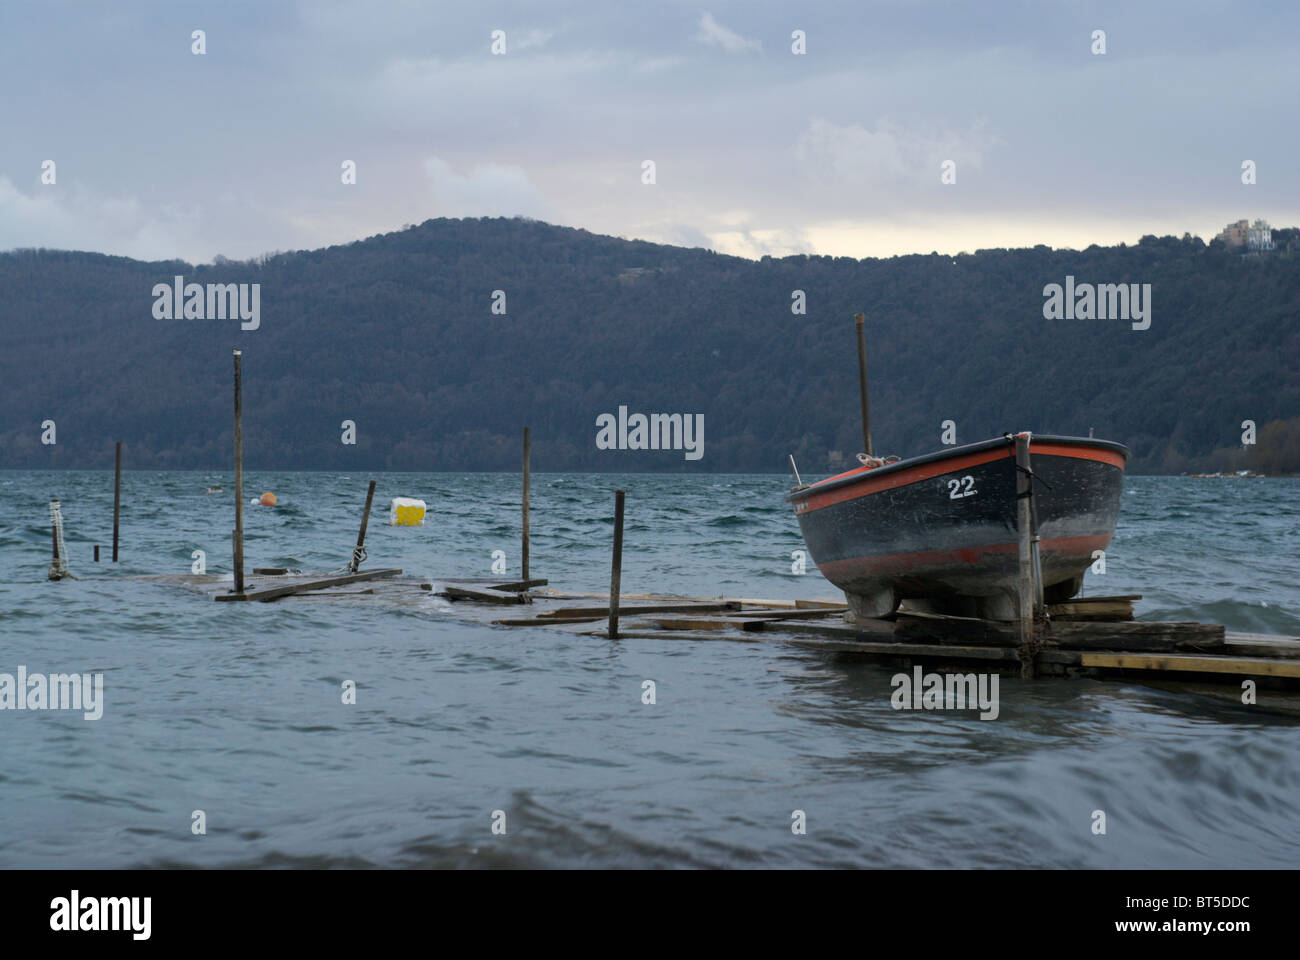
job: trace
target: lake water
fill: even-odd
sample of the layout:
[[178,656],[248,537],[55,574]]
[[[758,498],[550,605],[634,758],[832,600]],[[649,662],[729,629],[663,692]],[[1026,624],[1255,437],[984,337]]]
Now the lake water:
[[[103,718],[91,722],[70,711],[0,711],[0,867],[254,866],[829,867],[1294,867],[1300,860],[1300,725],[1286,714],[1231,703],[1191,690],[1085,680],[1002,680],[1000,717],[984,722],[971,712],[894,711],[889,667],[836,660],[782,645],[603,639],[463,623],[432,594],[407,607],[341,600],[222,605],[134,575],[189,572],[193,550],[205,550],[209,572],[229,573],[232,505],[230,474],[126,472],[123,485],[122,563],[111,565],[112,472],[8,472],[0,472],[0,672],[104,672]],[[532,573],[571,590],[606,591],[614,488],[628,489],[624,591],[838,599],[814,569],[794,575],[790,553],[803,547],[779,476],[536,475],[533,479]],[[1233,629],[1300,635],[1300,481],[1130,477],[1105,576],[1089,575],[1086,593],[1142,593],[1141,618],[1218,621]],[[367,567],[398,566],[421,576],[489,576],[495,549],[518,575],[518,477],[504,475],[379,474]],[[281,506],[247,509],[246,565],[334,570],[348,562],[369,475],[249,472],[247,497],[274,490]],[[47,502],[61,497],[73,580],[46,581],[50,543]],[[420,496],[430,505],[423,529],[385,526],[391,496]],[[1092,810],[1106,811],[1107,835],[1092,834]],[[792,811],[805,811],[807,835],[791,833]],[[657,683],[657,704],[640,702],[645,679]],[[342,704],[343,681],[356,681],[357,704]],[[205,812],[207,834],[191,833],[193,811]],[[492,833],[493,811],[505,812],[505,835]]]

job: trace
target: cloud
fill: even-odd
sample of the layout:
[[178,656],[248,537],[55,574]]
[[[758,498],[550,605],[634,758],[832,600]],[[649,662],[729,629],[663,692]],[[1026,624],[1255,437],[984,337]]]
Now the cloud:
[[486,164],[475,167],[466,175],[457,174],[447,162],[437,157],[430,157],[424,163],[424,169],[431,183],[437,216],[453,217],[508,216],[527,216],[541,218],[548,216],[548,206],[542,193],[530,182],[526,173],[519,167],[496,164]]
[[136,198],[99,196],[83,186],[43,185],[34,187],[31,194],[20,191],[7,177],[0,177],[0,250],[27,247],[95,251],[151,260],[194,255],[197,246],[193,242],[200,220],[197,209],[166,205],[152,213],[145,212]]
[[721,25],[706,11],[701,18],[698,31],[693,38],[707,45],[720,47],[728,53],[741,53],[747,51],[762,51],[761,42],[755,39],[748,39]]
[[908,129],[888,119],[882,119],[873,131],[859,124],[838,125],[823,118],[813,118],[795,146],[795,154],[808,170],[825,180],[860,185],[882,185],[919,177],[937,178],[940,164],[948,160],[955,161],[959,169],[969,166],[978,169],[984,155],[996,140],[977,125],[965,136],[950,131],[928,132]]
[[799,254],[809,254],[818,252],[803,230],[798,228],[783,229],[752,229],[718,232],[710,235],[710,246],[718,252],[757,260],[763,256],[782,257]]
[[520,36],[512,37],[509,42],[509,48],[515,51],[519,51],[535,47],[544,46],[556,33],[552,30],[538,30],[534,29]]

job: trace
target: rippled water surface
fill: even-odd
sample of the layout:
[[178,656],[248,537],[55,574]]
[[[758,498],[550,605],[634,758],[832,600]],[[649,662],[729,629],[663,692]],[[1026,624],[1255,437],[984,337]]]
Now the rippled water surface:
[[[232,502],[228,474],[128,472],[124,478],[121,564],[110,564],[112,473],[0,472],[0,673],[103,671],[106,707],[98,722],[70,712],[0,711],[0,866],[327,866],[760,867],[995,866],[1110,867],[1295,866],[1300,860],[1300,725],[1288,714],[1231,704],[1200,690],[1081,680],[1002,681],[1000,718],[983,722],[970,712],[897,712],[890,707],[890,668],[774,645],[600,638],[467,624],[432,594],[401,607],[366,601],[292,600],[271,604],[218,604],[135,575],[189,572],[193,550],[206,550],[209,572],[229,573]],[[790,554],[802,546],[780,476],[535,475],[531,572],[572,590],[607,590],[613,489],[628,489],[624,592],[837,598],[815,571],[793,575]],[[1300,635],[1300,481],[1131,477],[1105,576],[1089,576],[1087,593],[1142,593],[1141,617],[1222,622],[1235,629]],[[494,549],[518,572],[518,477],[500,475],[379,474],[367,566],[398,566],[422,576],[489,576]],[[247,509],[247,565],[335,570],[349,558],[369,476],[316,473],[250,473],[247,492],[276,491],[280,507]],[[50,496],[62,498],[74,581],[47,582]],[[386,527],[387,499],[404,494],[429,502],[425,528]],[[1107,812],[1107,835],[1091,834],[1092,810]],[[807,836],[791,833],[791,811],[806,812]],[[357,705],[341,704],[340,684],[357,682]],[[643,680],[657,682],[657,704],[641,704]],[[205,811],[207,835],[190,832],[192,811]],[[506,813],[506,835],[491,833],[494,810]],[[105,562],[91,563],[92,543],[101,543]],[[205,496],[209,483],[225,483],[226,494]]]

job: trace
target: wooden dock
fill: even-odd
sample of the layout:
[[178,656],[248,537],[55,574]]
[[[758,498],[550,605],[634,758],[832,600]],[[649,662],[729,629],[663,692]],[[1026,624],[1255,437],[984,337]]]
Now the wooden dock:
[[[892,665],[989,671],[1018,676],[1023,664],[1017,624],[902,610],[892,618],[852,623],[844,605],[831,600],[813,601],[723,597],[706,598],[651,594],[620,595],[618,640],[610,641],[602,624],[608,616],[609,595],[566,591],[549,587],[546,579],[510,580],[477,577],[417,578],[388,567],[354,575],[253,571],[242,597],[232,593],[230,578],[216,575],[164,575],[144,579],[191,589],[210,599],[271,602],[372,601],[401,605],[438,603],[438,615],[510,629],[548,629],[614,642],[654,639],[705,642],[775,643],[828,656],[874,660]],[[1267,688],[1300,688],[1300,638],[1229,632],[1219,625],[1133,620],[1132,605],[1138,596],[1081,598],[1048,607],[1048,621],[1032,654],[1035,676],[1184,680],[1240,686],[1248,678]]]
[[[774,643],[829,656],[866,658],[890,664],[971,669],[1033,677],[1155,678],[1235,685],[1244,693],[1248,680],[1267,687],[1300,688],[1300,638],[1228,633],[1223,626],[1188,622],[1153,622],[1134,619],[1135,595],[1079,598],[1056,604],[1045,603],[1038,551],[1027,432],[1016,433],[1019,579],[1015,622],[939,614],[907,603],[886,619],[854,618],[842,602],[622,594],[621,579],[625,490],[616,490],[609,594],[563,592],[529,576],[530,429],[523,428],[521,543],[522,577],[516,580],[454,577],[430,579],[407,576],[397,567],[361,572],[376,483],[370,480],[355,547],[347,566],[328,574],[256,566],[245,583],[242,511],[242,353],[234,350],[235,525],[232,534],[233,575],[162,575],[142,579],[190,588],[215,601],[276,603],[377,601],[397,605],[437,604],[436,614],[508,629],[559,630],[612,642],[642,639]],[[862,314],[856,315],[864,450],[872,455]],[[117,509],[115,493],[113,560],[118,560]],[[59,530],[55,524],[54,556],[59,559]]]

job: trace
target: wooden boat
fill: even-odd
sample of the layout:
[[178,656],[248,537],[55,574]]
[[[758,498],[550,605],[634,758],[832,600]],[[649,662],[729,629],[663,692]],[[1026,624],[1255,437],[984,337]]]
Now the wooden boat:
[[[1018,564],[1017,471],[1013,436],[1009,435],[896,462],[861,467],[788,493],[810,554],[823,576],[845,592],[854,617],[886,617],[905,599],[912,606],[1002,620],[1014,619]],[[1111,540],[1120,510],[1123,475],[1129,452],[1119,443],[1087,438],[1042,435],[1030,437],[1033,502],[1037,515],[1044,599],[1051,604],[1065,601],[1081,590],[1084,572]]]

